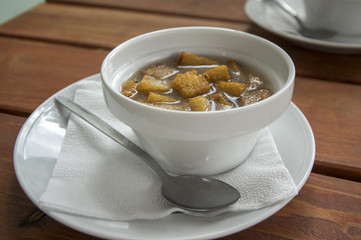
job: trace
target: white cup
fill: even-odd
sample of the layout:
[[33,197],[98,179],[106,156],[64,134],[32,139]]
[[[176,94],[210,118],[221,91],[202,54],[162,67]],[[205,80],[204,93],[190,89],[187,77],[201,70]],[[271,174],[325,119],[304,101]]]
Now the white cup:
[[[156,31],[136,37],[121,44],[110,52],[103,62],[101,69],[104,96],[108,107],[115,117],[132,128],[141,142],[143,148],[160,163],[165,170],[178,174],[187,174],[210,175],[225,172],[241,164],[247,157],[255,145],[261,129],[266,127],[284,113],[290,103],[293,91],[295,72],[293,63],[289,56],[280,48],[274,44],[262,38],[243,32],[223,28],[201,27],[185,27]],[[120,93],[122,83],[132,74],[145,66],[182,51],[186,51],[195,54],[216,56],[245,61],[261,71],[273,82],[276,92],[268,98],[255,104],[234,109],[210,112],[189,112],[163,109],[143,104],[126,97]]]
[[316,28],[322,28],[334,31],[339,34],[346,35],[356,35],[361,34],[361,0],[303,0],[305,12],[305,25],[309,27]]

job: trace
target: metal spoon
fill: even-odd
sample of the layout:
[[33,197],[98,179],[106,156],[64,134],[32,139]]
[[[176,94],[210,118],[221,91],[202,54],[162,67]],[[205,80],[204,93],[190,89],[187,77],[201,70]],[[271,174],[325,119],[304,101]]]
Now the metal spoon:
[[56,100],[72,112],[85,120],[99,130],[113,139],[145,162],[159,175],[162,184],[161,191],[164,197],[170,202],[183,208],[184,208],[196,211],[210,211],[228,206],[236,202],[240,197],[240,193],[236,189],[224,182],[213,178],[192,175],[184,176],[177,176],[169,175],[150,155],[108,124],[84,108],[73,102],[65,98],[57,96]]
[[306,37],[317,39],[325,39],[333,37],[337,33],[331,30],[320,28],[311,28],[307,27],[294,9],[285,2],[282,0],[272,0],[271,2],[275,3],[278,6],[285,12],[296,20],[300,28],[299,28],[298,32],[302,35]]

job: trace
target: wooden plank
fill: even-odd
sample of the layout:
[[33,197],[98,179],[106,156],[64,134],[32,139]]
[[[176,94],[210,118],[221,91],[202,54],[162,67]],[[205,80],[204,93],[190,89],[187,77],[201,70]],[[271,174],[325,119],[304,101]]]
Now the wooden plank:
[[123,1],[115,0],[48,0],[48,2],[58,3],[77,4],[101,7],[138,10],[141,11],[162,13],[183,15],[184,16],[189,16],[236,21],[248,21],[244,11],[244,5],[247,0],[196,0],[198,1],[190,0],[175,1],[173,0],[147,0],[146,2],[143,0],[121,0]]
[[289,54],[295,64],[296,70],[296,75],[304,77],[313,78],[331,81],[335,81],[352,83],[361,84],[361,54],[337,54],[311,50],[297,45],[284,39],[267,32],[253,24],[251,24],[247,30],[247,32],[254,34],[269,40],[279,46]]
[[165,16],[149,13],[142,13],[138,12],[91,8],[76,6],[70,6],[58,4],[41,4],[11,21],[0,26],[0,34],[9,35],[59,42],[84,46],[108,48],[109,49],[132,37],[151,31],[174,27],[193,26],[206,26],[225,27],[237,29],[245,29],[246,25],[215,20],[207,20],[181,17],[177,16]]
[[272,40],[277,43],[290,55],[290,56],[294,62],[296,69],[297,75],[305,77],[315,78],[324,80],[345,82],[352,83],[361,84],[361,54],[337,54],[313,51],[314,50],[308,50],[303,48],[284,41]]
[[74,82],[88,76],[100,72],[101,63],[107,53],[106,51],[85,49],[44,43],[7,38],[0,38],[0,73],[0,109],[5,112],[27,115],[31,113],[34,109],[54,93]]
[[80,46],[86,46],[96,48],[105,48],[110,49],[130,38],[148,32],[171,27],[190,26],[198,25],[224,27],[239,30],[246,31],[265,38],[281,46],[291,56],[295,63],[298,75],[308,77],[335,81],[352,82],[361,84],[361,55],[341,55],[319,52],[302,48],[266,32],[252,24],[245,24],[227,21],[204,19],[147,13],[109,9],[101,9],[77,6],[58,4],[44,4],[37,7],[14,19],[0,26],[0,34],[10,36],[69,44]]
[[[225,0],[221,1],[215,0],[200,0],[196,1],[192,0],[179,1],[167,0],[149,0],[146,5],[143,0],[126,0],[122,1],[114,0],[51,0],[48,2],[68,3],[102,7],[106,7],[124,9],[133,9],[141,11],[151,11],[172,14],[180,14],[186,16],[195,16],[205,18],[231,20],[242,22],[252,22],[246,15],[244,9],[245,0]],[[326,79],[329,80],[361,83],[361,59],[360,55],[337,55],[330,53],[324,53],[311,50],[305,50],[305,48],[297,46],[268,33],[252,24],[250,26],[247,31],[266,38],[278,44],[286,50],[295,62],[299,74],[306,77]],[[342,71],[340,71],[341,67],[336,66],[342,65]]]
[[314,170],[324,174],[342,177],[354,180],[361,182],[361,126],[360,122],[361,116],[361,85],[345,84],[333,82],[320,81],[303,78],[297,78],[295,87],[293,100],[300,108],[308,119],[315,134],[316,146],[316,160]]
[[300,191],[298,196],[276,214],[255,226],[244,231],[225,238],[229,240],[234,239],[247,239],[251,240],[262,239],[354,239],[361,239],[361,204],[361,192],[360,183],[356,182],[348,181],[316,174],[311,175],[304,187]]

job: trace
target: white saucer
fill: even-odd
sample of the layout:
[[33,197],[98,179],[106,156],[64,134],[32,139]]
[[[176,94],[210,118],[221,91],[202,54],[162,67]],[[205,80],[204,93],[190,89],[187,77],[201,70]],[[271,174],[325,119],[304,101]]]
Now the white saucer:
[[[361,35],[337,35],[327,40],[318,40],[302,36],[297,31],[298,27],[297,22],[281,10],[280,8],[273,4],[267,2],[267,0],[248,0],[245,5],[245,11],[248,17],[256,24],[260,27],[274,34],[289,40],[301,46],[311,49],[328,52],[349,54],[352,53],[361,53]],[[293,0],[287,0],[287,3],[297,11],[301,17],[304,16],[304,10],[301,1]]]
[[[228,213],[212,218],[193,217],[185,214],[174,214],[163,219],[155,220],[111,221],[77,216],[49,211],[45,211],[47,215],[72,228],[90,235],[110,239],[165,239],[169,240],[176,239],[206,239],[222,237],[243,230],[256,224],[269,217],[286,205],[287,200],[259,210],[237,213]],[[66,130],[66,126],[69,115],[64,119],[64,113],[60,114],[54,103],[54,95],[37,108],[27,120],[18,135],[14,150],[14,163],[16,175],[21,186],[33,203],[38,206],[39,198],[46,187],[59,153]],[[275,122],[270,127],[271,131],[282,158],[296,185],[299,191],[308,178],[314,162],[315,152],[315,144],[312,130],[307,120],[299,109],[292,102],[287,111]],[[74,96],[75,83],[60,91],[62,95]],[[87,80],[100,81],[100,74],[87,77]]]

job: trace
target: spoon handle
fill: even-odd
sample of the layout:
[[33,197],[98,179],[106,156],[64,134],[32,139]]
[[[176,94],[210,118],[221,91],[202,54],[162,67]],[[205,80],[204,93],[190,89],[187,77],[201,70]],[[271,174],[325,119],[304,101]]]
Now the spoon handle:
[[56,101],[78,116],[80,117],[96,128],[117,142],[129,151],[136,155],[150,166],[161,178],[168,174],[164,171],[156,161],[146,152],[141,148],[131,141],[126,137],[101,119],[83,107],[70,100],[60,96],[56,96]]
[[298,14],[297,13],[292,7],[282,0],[271,0],[275,3],[287,13],[293,17],[302,27],[303,25],[303,23],[301,19],[300,19]]

